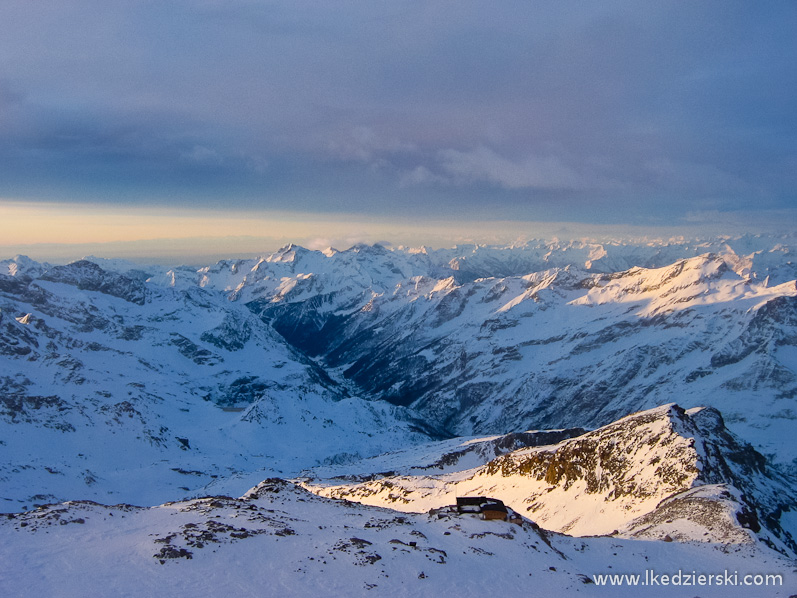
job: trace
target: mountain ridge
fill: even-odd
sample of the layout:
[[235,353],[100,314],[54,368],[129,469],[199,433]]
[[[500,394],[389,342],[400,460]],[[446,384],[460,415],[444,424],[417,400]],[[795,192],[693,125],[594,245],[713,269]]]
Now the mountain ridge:
[[[149,462],[181,460],[176,470],[199,472],[188,477],[160,464],[155,469],[171,492],[191,493],[221,475],[245,476],[264,467],[252,455],[271,455],[275,474],[293,474],[326,461],[353,460],[433,438],[579,426],[591,429],[632,412],[676,400],[687,408],[707,404],[721,410],[729,427],[785,470],[794,469],[797,449],[787,432],[796,416],[792,405],[797,388],[797,288],[784,275],[795,271],[787,238],[746,237],[705,242],[639,245],[576,242],[532,243],[510,247],[472,246],[438,250],[358,246],[342,251],[314,251],[291,245],[257,260],[223,260],[212,266],[168,268],[93,258],[55,266],[20,257],[0,262],[0,388],[7,460],[1,475],[23,482],[5,502],[19,506],[71,495],[41,489],[64,487],[100,499],[99,487],[113,486],[112,460],[88,455],[70,439],[77,429],[96,439],[98,446],[125,446],[134,470],[139,449]],[[220,465],[214,454],[228,444],[243,448],[230,456],[232,470]],[[66,468],[42,450],[49,445],[76,457]],[[22,441],[27,432],[40,439],[41,451]],[[479,277],[487,268],[502,269],[503,277]],[[596,271],[621,264],[631,267],[618,273]],[[95,458],[104,466],[79,465]],[[285,460],[276,456],[292,445]]]
[[[685,541],[748,543],[756,539],[793,557],[797,552],[797,530],[782,527],[781,515],[792,510],[797,498],[792,481],[767,466],[764,456],[726,430],[721,414],[713,408],[684,409],[672,404],[632,414],[599,429],[562,439],[555,444],[515,448],[474,467],[453,467],[440,474],[414,469],[345,481],[305,478],[303,486],[323,496],[416,512],[453,503],[456,496],[479,495],[497,498],[547,529],[576,536],[607,535],[661,539],[668,535]],[[672,511],[680,503],[679,524],[662,515],[662,511]],[[711,512],[715,526],[695,525],[708,517]],[[691,501],[701,506],[691,509],[683,505]],[[444,454],[439,462],[448,462]]]

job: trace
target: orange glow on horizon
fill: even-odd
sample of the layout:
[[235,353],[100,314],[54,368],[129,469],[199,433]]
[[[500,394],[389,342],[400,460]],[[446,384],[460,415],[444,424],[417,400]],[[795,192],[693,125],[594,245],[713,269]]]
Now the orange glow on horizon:
[[358,242],[372,243],[386,241],[398,244],[448,246],[458,243],[483,242],[512,242],[522,232],[529,232],[529,223],[509,222],[476,223],[426,220],[420,222],[391,217],[370,217],[363,215],[234,210],[220,210],[155,206],[121,206],[80,203],[35,203],[0,200],[0,258],[9,257],[20,251],[47,256],[50,247],[57,246],[61,255],[71,247],[77,252],[96,252],[101,256],[173,254],[191,255],[209,251],[215,254],[274,250],[284,243],[294,242],[312,249],[322,249],[329,246],[344,249]]
[[267,253],[290,241],[312,249],[323,249],[330,246],[343,250],[356,243],[388,242],[395,245],[445,247],[469,243],[505,244],[532,239],[544,239],[669,238],[690,233],[685,227],[665,227],[659,228],[557,222],[408,219],[401,217],[279,211],[153,206],[128,206],[81,203],[40,203],[0,199],[0,259],[12,257],[17,253],[25,253],[36,259],[74,259],[91,254],[107,257],[184,256],[188,258],[203,256],[230,257],[237,254]]

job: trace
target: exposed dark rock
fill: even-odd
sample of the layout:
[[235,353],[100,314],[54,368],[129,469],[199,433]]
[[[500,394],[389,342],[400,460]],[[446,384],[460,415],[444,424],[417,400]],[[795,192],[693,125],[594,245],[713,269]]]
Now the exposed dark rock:
[[120,274],[105,271],[95,263],[85,260],[81,260],[64,266],[55,266],[41,276],[41,280],[63,283],[75,286],[79,289],[98,292],[120,298],[126,301],[140,305],[145,304],[147,295],[145,283],[139,278],[133,278]]
[[171,344],[175,346],[182,355],[191,360],[198,365],[216,365],[224,361],[221,357],[212,353],[212,352],[197,345],[184,336],[177,333],[171,333],[170,338]]
[[219,348],[229,351],[238,351],[244,348],[244,347],[251,337],[252,329],[250,322],[244,319],[237,319],[228,314],[222,324],[212,330],[204,332],[201,336],[200,340],[214,345]]

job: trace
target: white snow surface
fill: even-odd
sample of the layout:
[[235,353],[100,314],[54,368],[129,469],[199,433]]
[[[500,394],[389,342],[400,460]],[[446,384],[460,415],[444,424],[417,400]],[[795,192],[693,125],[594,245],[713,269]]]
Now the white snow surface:
[[[241,498],[212,497],[145,508],[77,503],[53,505],[0,521],[0,590],[7,596],[113,597],[292,596],[487,596],[639,596],[684,596],[683,586],[597,586],[594,576],[608,574],[656,575],[699,574],[724,576],[726,571],[739,580],[761,574],[779,575],[780,585],[767,587],[758,596],[788,596],[797,582],[792,562],[754,545],[727,546],[704,543],[670,543],[610,538],[573,538],[542,532],[526,521],[521,525],[462,516],[441,517],[400,512],[320,498],[280,480],[267,480]],[[712,585],[688,590],[705,597],[751,596],[751,588]]]
[[[785,583],[753,594],[746,587],[699,587],[686,596],[790,596],[797,584],[784,533],[797,537],[794,509],[780,512],[778,528],[750,529],[749,499],[762,508],[793,496],[797,460],[794,426],[797,378],[797,267],[792,259],[794,237],[747,236],[703,241],[531,242],[508,247],[470,246],[433,250],[359,245],[345,251],[311,251],[292,244],[262,258],[167,268],[92,257],[63,267],[39,263],[22,256],[0,262],[0,512],[0,595],[23,596],[414,595],[529,595],[640,596],[639,587],[597,587],[591,576],[609,573],[778,573]],[[529,519],[523,525],[426,514],[463,494],[496,496]],[[508,432],[572,426],[587,428],[553,444],[518,449]],[[684,588],[647,586],[645,596],[681,596]]]
[[[437,459],[431,458],[432,447],[421,447],[364,461],[356,465],[310,470],[301,481],[302,486],[320,495],[411,512],[422,512],[455,502],[458,496],[480,496],[498,499],[547,529],[576,536],[610,535],[629,537],[738,544],[756,542],[756,536],[736,514],[756,508],[761,522],[769,513],[783,521],[782,528],[791,530],[791,515],[781,513],[797,496],[788,480],[756,466],[756,453],[724,430],[718,412],[700,408],[684,411],[671,404],[628,416],[602,428],[551,445],[533,446],[487,456],[500,442],[482,440],[438,445]],[[759,537],[793,555],[796,547],[788,548],[777,534],[760,528]],[[482,464],[469,467],[475,459]]]

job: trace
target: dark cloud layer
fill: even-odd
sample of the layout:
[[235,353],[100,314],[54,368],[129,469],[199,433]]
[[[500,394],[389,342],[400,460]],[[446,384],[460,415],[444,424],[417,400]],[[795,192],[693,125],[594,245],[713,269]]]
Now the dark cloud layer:
[[797,5],[793,2],[561,2],[402,1],[126,0],[4,1],[0,13],[0,196],[41,200],[196,203],[316,211],[441,214],[457,209],[458,215],[613,222],[659,222],[693,218],[696,213],[795,208],[797,181],[797,43]]

